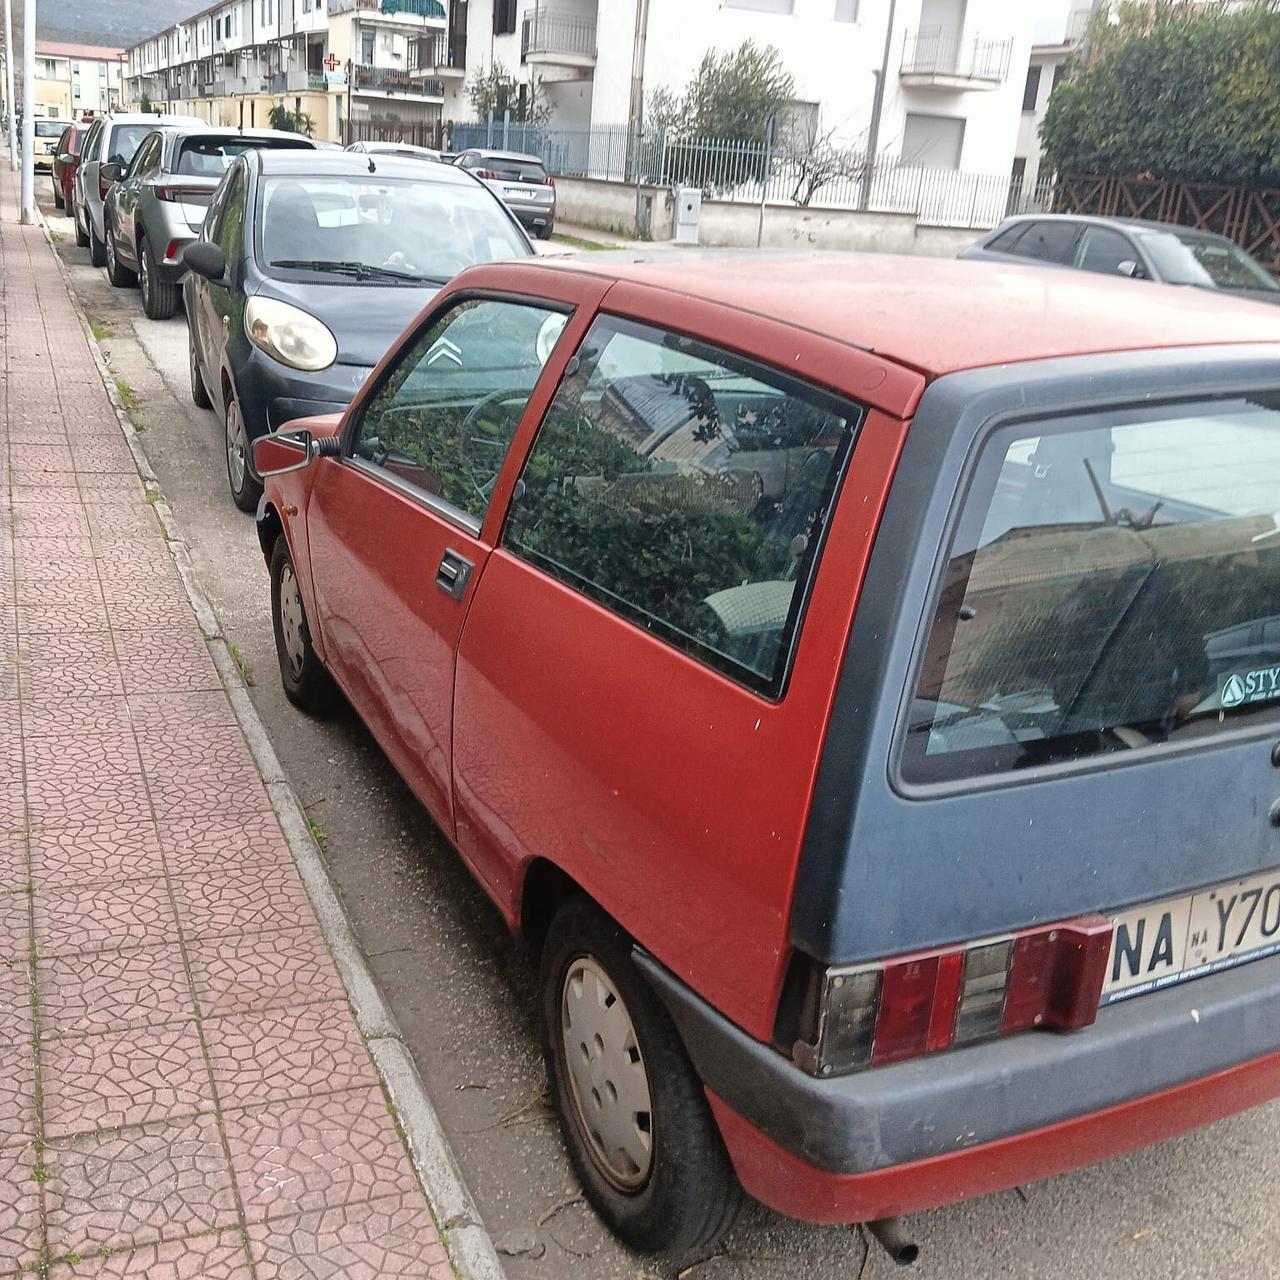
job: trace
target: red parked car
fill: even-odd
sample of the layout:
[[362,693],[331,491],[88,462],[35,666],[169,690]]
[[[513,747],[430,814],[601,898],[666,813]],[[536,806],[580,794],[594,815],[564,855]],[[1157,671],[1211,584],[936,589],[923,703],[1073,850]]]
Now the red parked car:
[[308,708],[336,681],[510,923],[539,953],[547,1068],[570,1154],[595,1207],[634,1248],[676,1254],[714,1238],[731,1218],[739,1186],[775,1210],[816,1222],[867,1221],[903,1260],[915,1251],[887,1218],[1049,1175],[1160,1139],[1280,1094],[1280,318],[1243,303],[1032,268],[882,257],[797,257],[633,265],[515,262],[467,270],[441,292],[338,418],[301,420],[255,446],[266,489],[258,514],[285,691]]
[[75,173],[79,163],[82,143],[90,123],[72,123],[64,129],[59,139],[53,162],[51,177],[55,207],[69,212]]

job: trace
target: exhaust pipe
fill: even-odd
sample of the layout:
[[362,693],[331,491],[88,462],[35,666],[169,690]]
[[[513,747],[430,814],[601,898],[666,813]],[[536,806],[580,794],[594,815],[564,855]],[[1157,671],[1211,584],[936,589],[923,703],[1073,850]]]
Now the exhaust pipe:
[[881,1246],[897,1265],[905,1267],[915,1263],[919,1255],[919,1246],[903,1233],[901,1218],[893,1217],[863,1223],[864,1227]]

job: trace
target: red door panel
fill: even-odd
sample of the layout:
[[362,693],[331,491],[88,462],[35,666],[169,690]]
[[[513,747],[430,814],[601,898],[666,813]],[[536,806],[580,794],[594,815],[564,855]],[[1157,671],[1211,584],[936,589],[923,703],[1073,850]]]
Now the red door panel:
[[449,756],[454,655],[467,603],[436,585],[437,574],[446,551],[454,552],[473,565],[472,582],[482,569],[488,550],[480,541],[354,462],[346,460],[321,466],[309,500],[307,519],[313,588],[327,664],[400,773],[447,833],[453,830]]
[[548,857],[576,880],[642,944],[749,1033],[768,1039],[786,955],[791,892],[828,708],[875,529],[904,435],[905,425],[872,411],[864,424],[829,531],[787,693],[778,703],[749,692],[501,549],[491,555],[461,637],[455,695],[454,770],[458,847],[510,917],[516,917],[523,868],[532,857]]

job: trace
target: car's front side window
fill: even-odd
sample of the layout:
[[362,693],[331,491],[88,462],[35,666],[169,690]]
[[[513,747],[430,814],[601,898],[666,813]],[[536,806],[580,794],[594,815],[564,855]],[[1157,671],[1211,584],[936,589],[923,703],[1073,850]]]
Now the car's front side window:
[[427,328],[392,371],[363,412],[352,448],[353,455],[449,506],[473,523],[482,521],[512,439],[543,368],[567,322],[567,313],[541,304],[473,297],[456,305]]
[[558,390],[530,455],[506,530],[506,544],[529,562],[672,644],[763,693],[779,695],[842,466],[862,417],[862,409],[740,357],[681,336],[614,317],[600,317],[591,327],[573,369]]
[[1075,264],[1078,269],[1104,274],[1122,274],[1122,267],[1129,272],[1140,267],[1140,257],[1134,245],[1125,235],[1105,227],[1090,225],[1085,228],[1078,247]]

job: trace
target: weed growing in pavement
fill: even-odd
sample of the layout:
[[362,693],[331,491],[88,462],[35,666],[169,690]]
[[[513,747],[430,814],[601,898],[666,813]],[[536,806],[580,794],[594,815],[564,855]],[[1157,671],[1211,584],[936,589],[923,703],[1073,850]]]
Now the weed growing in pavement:
[[308,818],[308,825],[311,836],[323,852],[327,842],[327,833],[314,819]]
[[62,241],[65,237],[62,233],[52,229],[49,234],[52,242],[57,243]]
[[139,401],[136,393],[127,381],[119,377],[115,377],[114,383],[124,409],[132,416],[139,407]]
[[588,251],[598,251],[607,250],[614,247],[608,244],[587,239],[568,234],[554,233],[552,237],[554,241],[566,244],[570,246]]
[[255,685],[255,681],[251,665],[244,657],[234,643],[229,643],[229,650],[246,684],[251,687]]
[[51,1176],[51,1171],[49,1167],[41,1161],[34,1166],[33,1172],[33,1176],[36,1182],[42,1184],[48,1182]]
[[95,339],[100,341],[112,338],[114,335],[114,331],[110,325],[103,321],[91,320],[90,325],[91,331]]
[[148,504],[154,505],[162,500],[163,496],[159,490],[147,490],[145,494],[145,499]]

